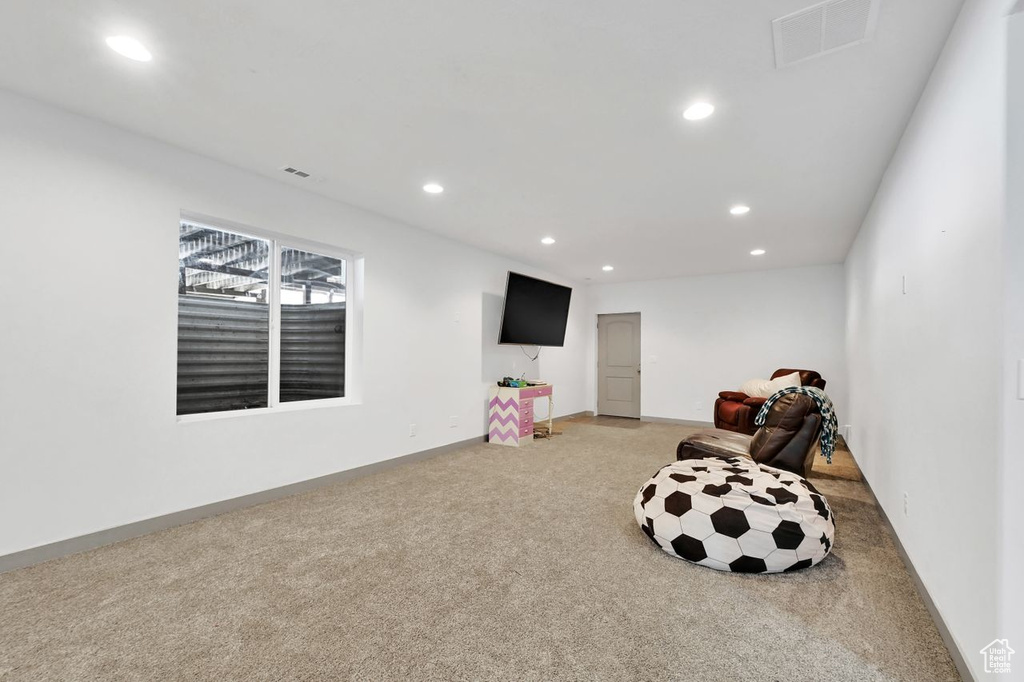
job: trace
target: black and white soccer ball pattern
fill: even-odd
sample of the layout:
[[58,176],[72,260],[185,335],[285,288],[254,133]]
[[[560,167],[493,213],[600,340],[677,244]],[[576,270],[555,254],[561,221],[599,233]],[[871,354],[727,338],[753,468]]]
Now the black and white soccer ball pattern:
[[677,461],[664,467],[638,491],[634,503],[635,516],[643,531],[668,553],[717,570],[752,573],[772,573],[796,570],[812,566],[823,560],[831,550],[835,532],[834,517],[826,499],[805,479],[795,474],[737,457],[726,459],[713,458]]

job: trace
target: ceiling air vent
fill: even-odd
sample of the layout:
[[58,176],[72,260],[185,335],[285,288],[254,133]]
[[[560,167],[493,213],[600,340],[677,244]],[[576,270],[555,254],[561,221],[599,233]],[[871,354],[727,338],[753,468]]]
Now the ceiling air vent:
[[781,68],[835,51],[871,40],[874,34],[880,0],[827,0],[816,5],[772,21],[775,46],[776,67]]
[[292,174],[300,178],[306,178],[310,177],[310,173],[305,172],[301,170],[296,169],[292,167],[285,167],[280,169],[287,173]]

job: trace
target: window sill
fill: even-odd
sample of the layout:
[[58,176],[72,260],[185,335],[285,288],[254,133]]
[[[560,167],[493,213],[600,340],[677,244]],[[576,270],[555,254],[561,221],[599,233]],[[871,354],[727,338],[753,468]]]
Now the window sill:
[[249,417],[269,414],[351,406],[361,404],[360,402],[350,397],[300,401],[279,404],[274,407],[269,407],[194,414],[177,416],[176,419],[179,424],[183,424]]

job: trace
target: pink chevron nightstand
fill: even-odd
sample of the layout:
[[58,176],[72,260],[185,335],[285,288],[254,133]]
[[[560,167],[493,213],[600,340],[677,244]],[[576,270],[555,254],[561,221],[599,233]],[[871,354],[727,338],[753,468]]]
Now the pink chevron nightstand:
[[553,386],[545,385],[518,388],[511,388],[492,386],[489,392],[489,412],[488,441],[494,444],[517,447],[533,442],[534,424],[534,399],[546,396],[549,401],[547,421],[550,428],[553,414]]

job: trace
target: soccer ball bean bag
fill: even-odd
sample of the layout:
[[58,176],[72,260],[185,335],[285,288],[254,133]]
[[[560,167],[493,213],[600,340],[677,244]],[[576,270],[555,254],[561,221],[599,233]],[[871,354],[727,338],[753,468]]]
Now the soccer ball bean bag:
[[754,573],[772,573],[796,570],[816,565],[831,551],[835,531],[834,518],[826,499],[803,477],[741,457],[677,461],[665,466],[640,488],[634,501],[635,516],[643,531],[665,551],[675,556],[722,571]]

